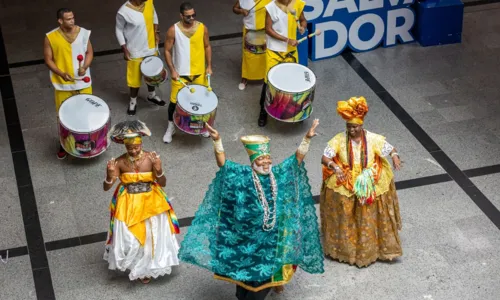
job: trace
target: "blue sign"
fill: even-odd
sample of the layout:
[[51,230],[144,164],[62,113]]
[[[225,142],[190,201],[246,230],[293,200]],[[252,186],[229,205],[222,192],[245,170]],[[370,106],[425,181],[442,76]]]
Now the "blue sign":
[[409,43],[415,41],[411,31],[415,23],[415,13],[409,6],[416,0],[307,0],[304,15],[311,27],[311,33],[321,29],[321,35],[312,37],[310,59],[315,60],[328,58],[338,55],[347,47],[357,52],[369,51],[383,44],[384,47],[393,46],[398,42],[403,43]]

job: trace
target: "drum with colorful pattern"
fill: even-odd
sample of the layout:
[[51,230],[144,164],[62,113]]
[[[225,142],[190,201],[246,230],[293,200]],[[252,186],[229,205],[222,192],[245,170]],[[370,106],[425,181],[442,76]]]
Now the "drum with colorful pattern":
[[244,41],[244,46],[246,50],[254,54],[264,54],[266,51],[266,37],[265,30],[263,29],[261,30],[248,30],[245,36]]
[[[212,127],[214,123],[218,104],[218,99],[213,91],[208,91],[207,87],[200,85],[193,84],[182,88],[177,95],[177,103],[174,115],[174,123],[180,130],[193,135],[199,135],[208,131],[203,124],[208,123]],[[194,93],[189,90],[194,88]]]

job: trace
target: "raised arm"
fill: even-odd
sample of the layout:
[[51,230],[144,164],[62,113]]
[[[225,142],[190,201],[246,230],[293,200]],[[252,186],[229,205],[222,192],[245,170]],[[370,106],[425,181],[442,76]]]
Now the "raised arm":
[[111,189],[115,182],[118,177],[119,172],[118,161],[113,158],[109,160],[107,164],[106,177],[103,182],[103,187],[104,191],[109,191],[107,190]]
[[315,131],[316,129],[319,124],[319,120],[315,119],[311,127],[303,139],[299,147],[296,152],[296,158],[298,162],[299,166],[303,161],[303,160],[309,149],[310,142],[311,138],[312,138],[318,134]]
[[205,123],[205,125],[211,136],[213,140],[214,145],[214,149],[217,165],[222,168],[225,164],[225,160],[226,160],[225,154],[220,136],[218,132],[207,123]]
[[155,179],[158,184],[163,187],[167,186],[166,185],[166,177],[164,173],[164,171],[162,167],[162,162],[159,155],[155,152],[154,151],[149,153],[149,159],[151,160],[153,167],[153,174],[154,174],[156,178]]

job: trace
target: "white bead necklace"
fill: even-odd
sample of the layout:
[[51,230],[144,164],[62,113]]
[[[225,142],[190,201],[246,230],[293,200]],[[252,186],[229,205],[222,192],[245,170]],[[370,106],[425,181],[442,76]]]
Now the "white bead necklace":
[[263,231],[269,231],[273,229],[276,223],[276,206],[277,194],[278,194],[276,181],[274,175],[271,170],[269,174],[270,178],[272,196],[273,204],[273,208],[274,209],[270,210],[269,205],[261,184],[260,180],[258,176],[254,170],[252,170],[252,174],[254,185],[258,195],[259,201],[264,210],[263,223]]

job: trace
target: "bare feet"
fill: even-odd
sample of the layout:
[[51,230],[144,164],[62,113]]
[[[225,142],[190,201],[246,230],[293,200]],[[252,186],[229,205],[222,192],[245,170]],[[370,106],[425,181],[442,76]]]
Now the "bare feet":
[[151,280],[151,278],[141,278],[140,281],[144,284],[148,284]]
[[274,289],[275,293],[280,294],[284,292],[284,286],[282,285],[280,286],[278,286],[274,287]]

